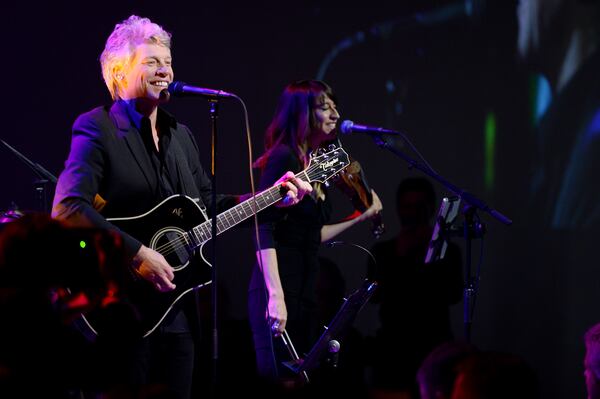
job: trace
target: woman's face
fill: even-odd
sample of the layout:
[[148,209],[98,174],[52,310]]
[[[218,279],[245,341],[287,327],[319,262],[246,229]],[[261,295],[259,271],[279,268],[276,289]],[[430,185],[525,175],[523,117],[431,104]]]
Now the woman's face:
[[332,139],[331,134],[335,129],[340,116],[337,110],[335,102],[324,93],[317,101],[313,110],[314,122],[312,136],[321,142]]

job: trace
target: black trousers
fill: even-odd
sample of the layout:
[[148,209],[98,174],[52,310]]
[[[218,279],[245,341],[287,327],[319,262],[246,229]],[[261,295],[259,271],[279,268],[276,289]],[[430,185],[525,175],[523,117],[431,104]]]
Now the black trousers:
[[134,394],[146,393],[166,398],[189,399],[191,394],[194,366],[196,341],[187,325],[187,321],[183,324],[177,324],[175,329],[172,325],[161,326],[149,336],[141,339],[117,341],[113,340],[109,344],[105,342],[98,346],[100,390],[106,392],[122,391]]

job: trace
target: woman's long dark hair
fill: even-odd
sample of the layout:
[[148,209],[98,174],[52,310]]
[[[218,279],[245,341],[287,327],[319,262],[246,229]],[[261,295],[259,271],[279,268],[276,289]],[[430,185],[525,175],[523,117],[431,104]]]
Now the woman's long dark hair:
[[301,80],[287,85],[281,95],[273,118],[265,133],[265,153],[255,162],[255,166],[260,168],[264,167],[273,149],[280,144],[286,144],[290,146],[304,165],[308,165],[308,139],[315,125],[314,110],[318,105],[318,100],[325,95],[336,102],[332,89],[324,82],[316,80]]

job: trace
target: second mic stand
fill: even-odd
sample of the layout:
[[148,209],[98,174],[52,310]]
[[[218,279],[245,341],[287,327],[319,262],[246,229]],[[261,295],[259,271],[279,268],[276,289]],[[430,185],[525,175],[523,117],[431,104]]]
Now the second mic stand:
[[[490,207],[480,199],[451,183],[428,166],[421,163],[389,144],[381,133],[373,133],[372,136],[376,144],[380,147],[388,150],[407,162],[410,168],[414,168],[419,170],[434,179],[463,200],[465,204],[462,212],[464,216],[463,235],[465,242],[466,255],[465,260],[465,284],[463,298],[464,312],[463,316],[464,320],[465,341],[470,342],[471,338],[473,307],[477,295],[478,283],[476,276],[472,276],[471,267],[471,250],[473,238],[482,238],[485,231],[484,225],[479,222],[479,218],[476,212],[479,209],[488,213],[497,220],[506,225],[512,225],[512,220]],[[409,143],[411,148],[414,148],[408,139],[403,133],[390,131],[390,134],[400,136],[405,142]]]
[[466,252],[464,273],[465,277],[465,285],[463,288],[463,306],[464,336],[466,341],[471,343],[471,337],[472,321],[475,301],[478,289],[479,277],[478,271],[473,276],[472,269],[472,261],[471,251],[473,239],[482,239],[485,232],[485,225],[476,220],[476,208],[467,203],[463,208],[464,221],[463,228],[463,237],[465,241],[465,252]]

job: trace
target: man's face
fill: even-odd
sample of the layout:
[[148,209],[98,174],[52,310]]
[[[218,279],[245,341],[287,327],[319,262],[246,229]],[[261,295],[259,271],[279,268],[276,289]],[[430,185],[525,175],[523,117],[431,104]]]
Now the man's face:
[[161,101],[161,91],[167,89],[169,84],[173,81],[174,74],[172,67],[172,61],[170,49],[162,45],[143,43],[137,47],[128,69],[124,74],[119,84],[120,88],[119,94],[121,98],[126,100],[131,99],[141,98],[152,101],[157,103]]
[[517,9],[517,13],[519,29],[518,36],[518,51],[521,58],[526,61],[530,61],[536,58],[542,49],[543,43],[548,42],[548,34],[558,13],[562,0],[520,0]]

